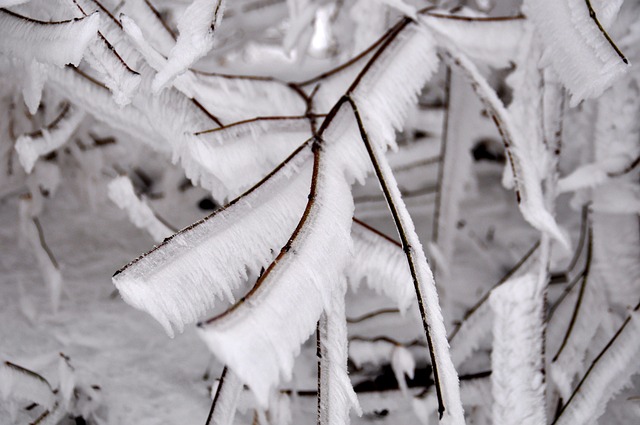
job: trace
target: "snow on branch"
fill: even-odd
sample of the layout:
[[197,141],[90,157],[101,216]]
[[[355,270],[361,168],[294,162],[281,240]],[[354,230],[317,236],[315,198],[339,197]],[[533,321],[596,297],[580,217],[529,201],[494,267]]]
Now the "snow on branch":
[[572,95],[571,102],[574,106],[584,99],[597,97],[627,70],[628,61],[601,25],[589,0],[525,0],[523,10],[527,16],[535,24],[537,34],[545,48],[543,63],[549,64]]
[[247,296],[226,312],[202,324],[200,334],[212,352],[241,378],[251,388],[261,406],[266,406],[270,390],[282,379],[287,380],[291,378],[294,358],[300,352],[300,345],[316,330],[316,324],[324,310],[330,316],[333,312],[333,296],[343,283],[343,274],[351,259],[352,245],[350,236],[353,208],[349,185],[342,172],[340,150],[331,149],[321,150],[320,145],[314,144],[314,170],[309,201],[297,227],[274,261],[263,274]]
[[361,136],[392,215],[408,261],[425,333],[428,343],[438,401],[438,410],[440,417],[445,423],[456,424],[464,423],[464,416],[459,391],[458,375],[449,352],[449,347],[433,275],[428,263],[410,215],[399,191],[395,177],[382,151],[385,144],[369,140],[368,134],[357,104],[352,98],[347,97],[355,116]]
[[51,409],[56,403],[56,397],[49,383],[40,375],[32,371],[7,361],[3,361],[0,365],[0,394],[3,400],[29,401],[37,404],[47,409]]
[[86,17],[67,21],[55,22],[43,22],[20,15],[5,9],[0,9],[0,52],[19,58],[28,63],[34,60],[43,63],[51,64],[61,67],[68,64],[78,66],[89,44],[96,38],[100,21],[99,12]]
[[22,135],[16,140],[15,148],[18,153],[20,162],[27,173],[31,173],[36,162],[39,158],[47,155],[63,146],[71,137],[85,117],[85,113],[81,110],[67,103],[63,107],[61,113],[49,124],[40,130],[29,134]]
[[517,54],[522,36],[525,19],[522,15],[500,19],[485,17],[473,17],[467,20],[465,16],[450,15],[431,10],[422,14],[421,19],[428,27],[441,36],[451,39],[456,46],[474,61],[487,64],[496,68],[506,68],[510,66]]
[[303,146],[259,184],[221,210],[170,237],[153,250],[129,264],[114,275],[113,280],[124,299],[133,306],[147,312],[162,324],[169,335],[173,335],[173,327],[181,331],[185,324],[194,322],[214,306],[216,298],[234,299],[232,291],[246,280],[249,272],[256,274],[273,259],[274,252],[285,244],[304,208],[310,172],[310,154],[308,146]]
[[348,351],[347,346],[347,325],[345,311],[345,298],[346,284],[344,280],[333,292],[330,310],[326,312],[320,320],[321,363],[320,378],[320,424],[349,424],[349,412],[353,408],[360,417],[362,412],[355,392],[349,379],[347,368]]
[[175,45],[172,49],[165,67],[157,74],[153,82],[152,87],[155,92],[159,92],[177,76],[185,71],[213,48],[214,35],[221,22],[227,0],[193,0],[179,19],[177,24],[179,35]]
[[[306,140],[311,136],[309,120],[303,116],[279,116],[277,117],[260,117],[227,125],[221,128],[198,132],[192,137],[187,138],[176,149],[174,158],[178,159],[185,171],[187,177],[195,183],[213,192],[214,198],[220,201],[232,198],[254,184],[267,174]],[[243,170],[242,174],[237,172]]]
[[398,27],[397,32],[391,34],[377,51],[354,81],[348,91],[358,106],[363,122],[373,142],[377,144],[384,150],[389,146],[396,150],[395,132],[402,129],[409,107],[417,102],[417,97],[426,82],[437,69],[439,63],[435,41],[430,32],[420,25],[404,19]]
[[564,425],[595,422],[604,413],[608,401],[631,382],[631,377],[639,372],[640,366],[638,359],[640,355],[640,313],[637,305],[607,344],[594,360],[562,409],[558,418],[553,424]]
[[544,392],[544,378],[542,374],[542,306],[537,295],[537,278],[535,274],[528,274],[510,281],[492,291],[489,301],[494,314],[494,325],[493,329],[494,339],[491,360],[492,367],[493,421],[498,424],[532,424],[540,425],[546,423]]
[[352,287],[357,288],[363,279],[369,287],[377,292],[386,296],[395,301],[401,312],[407,311],[414,301],[414,294],[412,290],[411,277],[401,245],[379,233],[361,221],[354,219],[351,235],[354,243],[354,260],[347,270],[347,275]]
[[233,424],[238,402],[243,389],[242,383],[237,376],[232,371],[225,367],[222,373],[206,424],[204,425],[231,425]]
[[126,211],[131,222],[138,228],[145,229],[151,235],[155,242],[160,242],[174,233],[176,233],[158,218],[145,201],[138,198],[134,190],[131,180],[126,176],[121,176],[112,180],[108,186],[108,194],[110,199],[121,209]]
[[502,102],[472,61],[450,42],[443,40],[448,53],[452,58],[452,63],[466,75],[474,89],[491,114],[503,139],[514,178],[516,194],[518,198],[519,207],[524,218],[534,227],[541,231],[546,232],[568,249],[570,245],[566,235],[559,227],[554,218],[545,206],[540,179],[541,177],[536,163],[527,154],[529,140],[525,139],[520,129],[514,121]]

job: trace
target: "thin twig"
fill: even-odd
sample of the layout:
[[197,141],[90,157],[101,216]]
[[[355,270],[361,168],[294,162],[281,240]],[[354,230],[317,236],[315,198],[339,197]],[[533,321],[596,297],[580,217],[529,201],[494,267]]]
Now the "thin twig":
[[[556,419],[553,421],[552,425],[556,424],[559,419],[570,404],[579,392],[581,388],[589,377],[590,374],[594,368],[607,351],[612,347],[616,340],[621,334],[632,319],[632,315],[629,315],[625,320],[620,327],[593,361],[576,387],[566,404],[564,404]],[[632,311],[637,312],[640,308],[640,304],[639,302]]]
[[211,406],[205,425],[212,425],[211,423],[217,402],[221,394],[224,383],[225,378],[227,374],[228,370],[227,366],[225,366],[222,372],[216,392],[213,400]]
[[588,234],[587,257],[582,281],[576,302],[569,324],[562,342],[557,352],[551,361],[555,362],[557,360],[565,347],[570,337],[576,322],[580,309],[584,295],[585,289],[588,282],[589,273],[591,265],[593,252],[593,236],[591,227],[589,227]]
[[[425,334],[428,344],[429,351],[438,401],[438,407],[439,417],[442,418],[445,411],[449,407],[444,405],[440,381],[437,358],[435,352],[434,344],[424,302],[424,297],[420,286],[414,249],[409,242],[405,225],[400,217],[400,212],[395,200],[391,193],[390,185],[387,181],[388,176],[384,175],[376,154],[370,141],[355,101],[348,95],[347,100],[350,104],[353,110],[358,126],[362,140],[367,150],[376,175],[385,197],[401,240],[402,245],[408,262],[417,299],[420,313]],[[394,37],[393,33],[384,43],[388,45]],[[350,91],[356,88],[359,78],[352,84]]]
[[395,314],[400,312],[400,310],[396,308],[388,308],[376,310],[354,318],[347,318],[347,323],[354,324],[359,323],[378,316],[388,314]]
[[625,64],[629,63],[625,56],[612,39],[602,25],[598,19],[595,11],[593,8],[590,0],[585,0],[587,7],[589,11],[589,15],[593,20],[601,32],[608,42],[618,55]]

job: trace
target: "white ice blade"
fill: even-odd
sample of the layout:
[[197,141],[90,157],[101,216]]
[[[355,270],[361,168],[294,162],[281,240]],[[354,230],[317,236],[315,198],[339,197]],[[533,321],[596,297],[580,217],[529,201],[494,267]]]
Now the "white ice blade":
[[248,270],[258,275],[261,267],[268,265],[279,248],[285,244],[303,211],[308,191],[310,168],[310,153],[308,147],[302,147],[285,163],[259,185],[224,208],[172,236],[150,252],[135,260],[114,275],[113,281],[126,302],[150,314],[163,326],[169,335],[173,335],[173,327],[181,331],[185,324],[196,322],[213,306],[217,298],[233,299],[232,290],[246,280]]
[[52,64],[61,67],[68,64],[78,65],[90,43],[96,38],[100,21],[100,15],[96,13],[83,18],[53,23],[40,21],[25,17],[3,8],[0,12],[0,52],[7,55],[16,57],[28,62],[35,60],[42,63]]

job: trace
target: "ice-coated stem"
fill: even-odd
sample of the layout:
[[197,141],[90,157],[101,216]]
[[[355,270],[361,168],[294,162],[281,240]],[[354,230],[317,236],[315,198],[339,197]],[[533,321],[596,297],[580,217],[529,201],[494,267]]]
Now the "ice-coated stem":
[[434,278],[415,230],[413,222],[403,201],[394,176],[386,159],[377,146],[370,142],[356,103],[350,96],[346,96],[346,100],[351,105],[357,122],[361,137],[364,143],[396,226],[409,266],[416,294],[419,309],[428,345],[431,360],[438,403],[438,410],[440,419],[453,424],[464,424],[463,410],[460,398],[458,376],[449,353],[449,348],[444,325],[440,309]]

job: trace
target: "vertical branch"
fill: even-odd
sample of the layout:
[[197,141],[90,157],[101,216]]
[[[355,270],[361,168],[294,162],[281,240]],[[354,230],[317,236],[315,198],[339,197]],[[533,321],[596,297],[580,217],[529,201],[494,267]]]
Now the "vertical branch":
[[[448,134],[450,107],[451,66],[446,66],[445,88],[444,99],[444,107],[445,113],[443,121],[442,130],[441,144],[439,156],[438,167],[437,186],[434,211],[432,229],[432,241],[436,244],[438,243],[440,223],[439,225],[442,197],[443,184],[445,168],[445,159],[447,154]],[[434,274],[436,273],[436,263],[432,267]]]
[[[437,293],[434,280],[412,221],[405,204],[402,200],[394,175],[379,148],[370,141],[355,101],[347,95],[345,100],[350,103],[356,119],[362,140],[366,148],[394,221],[409,265],[424,330],[428,344],[438,402],[438,411],[440,420],[446,414],[455,423],[464,423],[463,411],[460,399],[458,377],[449,353],[448,343],[439,305],[437,301]],[[424,291],[431,297],[426,299]]]
[[322,381],[323,377],[322,372],[322,357],[321,334],[321,321],[324,319],[322,318],[317,322],[316,331],[316,346],[317,368],[317,425],[321,425],[322,419],[322,389],[323,391]]

